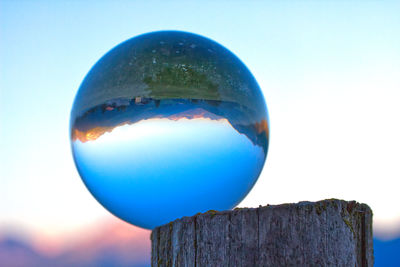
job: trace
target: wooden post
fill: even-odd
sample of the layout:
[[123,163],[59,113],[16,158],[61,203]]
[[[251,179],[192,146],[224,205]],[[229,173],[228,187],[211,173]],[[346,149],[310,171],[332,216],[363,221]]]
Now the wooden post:
[[347,202],[342,200],[330,199],[317,202],[302,202],[295,204],[269,205],[264,207],[254,208],[242,208],[229,211],[218,212],[212,211],[190,217],[185,217],[154,229],[151,236],[152,246],[152,266],[194,266],[198,267],[209,266],[227,266],[231,267],[244,266],[373,266],[372,219],[372,210],[365,204],[360,204],[354,201]]

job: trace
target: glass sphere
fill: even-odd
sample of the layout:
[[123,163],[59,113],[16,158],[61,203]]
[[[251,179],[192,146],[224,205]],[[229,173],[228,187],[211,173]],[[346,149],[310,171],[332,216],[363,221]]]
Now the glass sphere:
[[150,229],[184,216],[189,216],[209,210],[224,210],[233,208],[247,195],[257,180],[266,159],[269,135],[269,123],[266,105],[260,89],[254,77],[242,62],[231,52],[216,42],[196,34],[174,31],[161,31],[141,35],[124,42],[112,49],[97,62],[84,79],[75,98],[71,114],[70,134],[73,157],[80,176],[91,194],[109,211],[120,218],[135,225]]

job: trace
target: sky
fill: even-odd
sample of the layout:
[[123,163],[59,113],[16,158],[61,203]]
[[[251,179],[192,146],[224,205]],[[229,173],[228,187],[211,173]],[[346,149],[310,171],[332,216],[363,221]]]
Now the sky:
[[211,38],[229,49],[243,61],[254,75],[262,89],[268,108],[270,120],[270,145],[265,167],[256,185],[240,206],[255,207],[261,205],[337,198],[367,203],[374,211],[375,234],[387,238],[400,236],[400,166],[400,126],[399,122],[400,68],[400,3],[396,1],[174,1],[84,1],[0,1],[0,228],[54,237],[65,236],[112,216],[89,193],[80,179],[72,159],[69,136],[69,117],[75,94],[88,71],[105,53],[118,44],[139,34],[160,30],[179,30],[191,32]]

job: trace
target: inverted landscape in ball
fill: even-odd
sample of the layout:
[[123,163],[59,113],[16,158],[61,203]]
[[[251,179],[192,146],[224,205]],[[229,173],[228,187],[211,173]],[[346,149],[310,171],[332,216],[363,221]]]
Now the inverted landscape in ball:
[[71,114],[70,131],[72,150],[76,166],[86,186],[95,198],[110,212],[124,220],[138,226],[150,229],[180,217],[187,216],[212,209],[219,210],[231,209],[243,199],[254,185],[263,167],[268,150],[269,128],[267,109],[260,89],[254,77],[242,62],[228,50],[212,40],[191,33],[172,31],[161,31],[141,35],[120,44],[103,56],[89,72],[83,81],[75,98]]

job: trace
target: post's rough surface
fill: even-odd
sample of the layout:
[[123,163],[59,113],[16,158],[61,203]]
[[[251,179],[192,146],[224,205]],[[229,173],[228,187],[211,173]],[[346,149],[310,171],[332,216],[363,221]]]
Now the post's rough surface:
[[221,212],[210,211],[205,213],[183,218],[154,229],[151,236],[152,244],[152,266],[274,266],[373,266],[372,221],[372,210],[365,204],[361,204],[354,201],[349,202],[335,199],[316,202],[302,202],[294,204],[270,205],[258,208],[244,208]]

